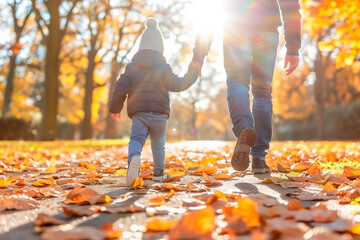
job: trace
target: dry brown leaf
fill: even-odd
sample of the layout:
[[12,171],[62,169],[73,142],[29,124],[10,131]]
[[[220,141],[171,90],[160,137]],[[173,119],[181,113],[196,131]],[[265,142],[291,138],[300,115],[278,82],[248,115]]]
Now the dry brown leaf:
[[93,197],[98,195],[98,193],[92,189],[90,188],[80,188],[78,187],[74,189],[66,196],[66,200],[63,202],[66,204],[88,204],[90,199]]
[[106,239],[107,235],[107,233],[96,228],[92,227],[86,227],[88,226],[84,227],[77,227],[73,229],[65,231],[59,229],[55,230],[56,229],[51,229],[47,230],[41,235],[42,239],[49,240],[55,240],[53,239],[62,240],[77,240],[81,239],[92,240],[97,240]]
[[303,204],[301,203],[302,202],[296,199],[293,199],[289,201],[287,207],[288,210],[295,211],[299,210],[304,209]]
[[83,206],[71,207],[71,208],[63,206],[62,208],[64,213],[69,216],[89,216],[98,212],[102,209],[101,208],[100,206],[85,205],[87,206]]
[[0,212],[6,210],[29,210],[34,209],[39,207],[39,203],[35,200],[25,195],[15,195],[11,196],[0,196]]
[[54,217],[44,213],[39,213],[37,217],[34,221],[34,225],[39,226],[49,226],[60,225],[66,223],[63,220],[57,219]]

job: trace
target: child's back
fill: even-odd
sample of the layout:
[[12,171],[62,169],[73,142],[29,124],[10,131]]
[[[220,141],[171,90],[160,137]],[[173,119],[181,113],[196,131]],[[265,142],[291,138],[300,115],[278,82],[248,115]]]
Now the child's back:
[[170,108],[169,91],[179,92],[187,89],[195,82],[199,75],[203,59],[207,52],[210,45],[203,48],[197,45],[195,48],[199,49],[194,55],[193,60],[190,64],[187,72],[184,77],[179,77],[174,74],[169,64],[167,64],[163,54],[163,39],[156,19],[151,18],[146,21],[147,27],[142,35],[140,43],[139,50],[132,59],[131,63],[127,65],[125,71],[119,78],[116,84],[110,103],[109,110],[115,120],[119,119],[124,102],[127,96],[127,108],[128,116],[132,119],[132,123],[128,154],[128,161],[129,165],[127,175],[127,183],[130,187],[138,175],[141,163],[141,151],[148,135],[150,135],[154,169],[153,180],[162,180],[166,178],[165,167],[165,138],[167,123],[170,113]]

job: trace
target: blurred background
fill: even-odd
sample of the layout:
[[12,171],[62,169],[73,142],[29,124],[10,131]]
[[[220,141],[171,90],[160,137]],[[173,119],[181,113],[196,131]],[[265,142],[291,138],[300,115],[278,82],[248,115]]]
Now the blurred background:
[[[215,32],[214,42],[204,65],[202,77],[187,92],[171,94],[171,114],[168,126],[167,140],[203,139],[234,140],[227,107],[225,82],[226,78],[223,67],[222,46],[222,26],[226,21],[226,14],[222,10],[227,1],[215,0],[2,0],[0,7],[0,139],[13,140],[18,139],[33,140],[126,138],[129,134],[131,121],[123,109],[120,124],[110,118],[107,105],[118,76],[137,50],[138,38],[144,29],[144,20],[151,15],[158,19],[165,39],[165,56],[176,74],[184,75],[191,60],[196,31],[206,28]],[[280,33],[278,59],[273,82],[274,140],[352,140],[360,138],[360,1],[300,0],[303,23],[301,61],[297,70],[287,77],[283,68],[286,50]]]

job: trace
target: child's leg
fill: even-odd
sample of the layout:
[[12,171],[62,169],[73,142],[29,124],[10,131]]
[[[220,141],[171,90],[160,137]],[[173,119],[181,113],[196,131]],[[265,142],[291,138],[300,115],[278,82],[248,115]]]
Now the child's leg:
[[146,141],[146,139],[148,135],[148,124],[150,120],[146,115],[146,113],[139,113],[135,115],[134,115],[132,119],[132,124],[131,128],[130,141],[128,147],[128,163],[130,164],[131,159],[135,156],[141,156],[141,152],[144,145]]
[[153,157],[154,173],[154,175],[158,175],[162,173],[160,172],[165,169],[165,140],[167,124],[168,115],[166,114],[161,114],[153,113],[153,118],[151,124],[149,128],[149,132],[151,140],[151,145]]

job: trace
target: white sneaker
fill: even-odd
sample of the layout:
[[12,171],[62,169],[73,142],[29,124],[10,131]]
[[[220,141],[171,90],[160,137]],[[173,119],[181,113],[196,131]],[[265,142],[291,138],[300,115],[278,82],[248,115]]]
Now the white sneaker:
[[153,181],[161,181],[167,179],[168,177],[167,173],[163,170],[162,170],[160,174],[161,175],[153,175],[152,178]]
[[135,178],[139,176],[140,168],[141,164],[141,160],[140,156],[133,156],[128,167],[126,178],[127,183],[128,187],[131,187],[135,179]]

